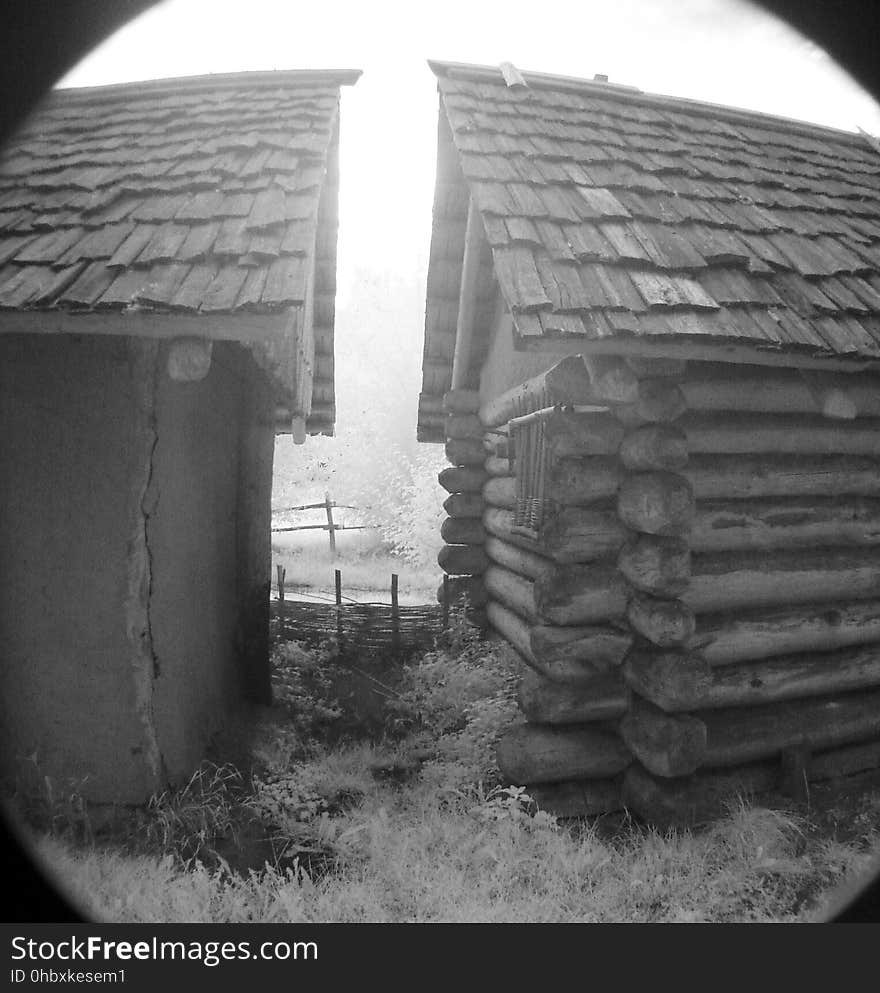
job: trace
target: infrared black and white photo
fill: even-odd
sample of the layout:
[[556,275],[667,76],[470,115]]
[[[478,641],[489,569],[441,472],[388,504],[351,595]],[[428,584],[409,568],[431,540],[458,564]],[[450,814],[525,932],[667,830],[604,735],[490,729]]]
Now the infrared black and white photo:
[[[4,920],[163,925],[281,925],[427,923],[788,923],[845,920],[880,869],[880,108],[867,77],[810,23],[743,0],[472,0],[309,3],[278,0],[143,0],[107,16],[43,77],[3,96],[9,123],[0,152],[0,795],[6,829],[53,906],[41,917],[31,885],[12,886]],[[12,982],[45,981],[51,953],[19,954],[14,945]]]

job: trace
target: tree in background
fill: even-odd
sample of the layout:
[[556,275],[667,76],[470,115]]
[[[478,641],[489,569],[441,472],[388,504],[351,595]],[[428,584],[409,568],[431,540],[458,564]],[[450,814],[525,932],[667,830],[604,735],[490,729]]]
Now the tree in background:
[[424,314],[424,265],[406,275],[360,267],[353,282],[358,292],[337,302],[336,364],[337,428],[334,438],[314,437],[302,446],[294,446],[289,438],[281,437],[276,446],[273,498],[276,507],[322,500],[326,490],[336,502],[358,507],[361,523],[376,525],[386,548],[418,566],[434,565],[442,543],[439,532],[444,515],[441,503],[446,495],[437,482],[437,473],[445,464],[442,447],[416,442],[417,405],[421,374],[421,334],[413,331],[413,315]]

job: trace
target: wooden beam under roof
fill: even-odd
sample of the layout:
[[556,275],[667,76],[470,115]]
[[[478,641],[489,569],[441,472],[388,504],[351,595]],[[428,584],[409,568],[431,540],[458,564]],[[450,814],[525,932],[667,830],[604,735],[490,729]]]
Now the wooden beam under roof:
[[520,336],[514,332],[514,346],[517,351],[539,352],[558,356],[575,355],[603,355],[636,356],[646,358],[669,358],[760,365],[782,368],[833,370],[852,372],[880,369],[880,359],[848,358],[838,355],[807,355],[793,351],[773,351],[742,343],[696,341],[690,337],[677,336],[677,340],[658,340],[658,336],[646,337],[618,337],[595,340],[580,336],[558,337]]
[[485,236],[479,211],[472,197],[469,202],[464,247],[454,354],[453,355],[451,389],[467,388],[471,368],[471,358],[478,308],[478,296],[481,243]]

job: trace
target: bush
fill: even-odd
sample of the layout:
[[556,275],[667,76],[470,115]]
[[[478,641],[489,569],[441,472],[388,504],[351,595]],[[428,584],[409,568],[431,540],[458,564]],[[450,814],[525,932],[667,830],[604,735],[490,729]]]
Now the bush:
[[446,775],[458,784],[498,781],[499,773],[495,760],[495,745],[499,736],[517,717],[515,694],[518,678],[516,657],[508,646],[483,640],[478,630],[467,622],[463,612],[454,611],[442,643],[418,662],[405,668],[398,699],[392,705],[397,721],[412,732],[420,732],[436,740],[437,759],[423,768],[423,775],[442,778]]
[[341,718],[342,712],[334,690],[331,662],[336,653],[335,642],[327,641],[319,651],[293,641],[278,643],[272,655],[273,692],[277,704],[285,710],[290,720],[289,730],[293,731],[303,754],[308,754],[311,742],[318,740]]

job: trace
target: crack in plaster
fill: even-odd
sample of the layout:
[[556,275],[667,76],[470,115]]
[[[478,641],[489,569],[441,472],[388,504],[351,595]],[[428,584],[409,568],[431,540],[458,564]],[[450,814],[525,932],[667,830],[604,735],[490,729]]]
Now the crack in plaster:
[[128,551],[128,594],[126,598],[126,623],[128,639],[133,649],[131,660],[135,697],[135,707],[144,732],[144,755],[150,772],[158,784],[164,785],[168,778],[156,731],[153,708],[154,681],[159,677],[159,662],[154,652],[151,611],[153,579],[153,562],[149,539],[149,519],[158,502],[158,496],[154,494],[154,461],[158,440],[156,410],[159,380],[157,343],[137,343],[132,363],[132,377],[138,412],[142,416],[137,426],[145,436],[143,472],[136,498],[137,513]]

